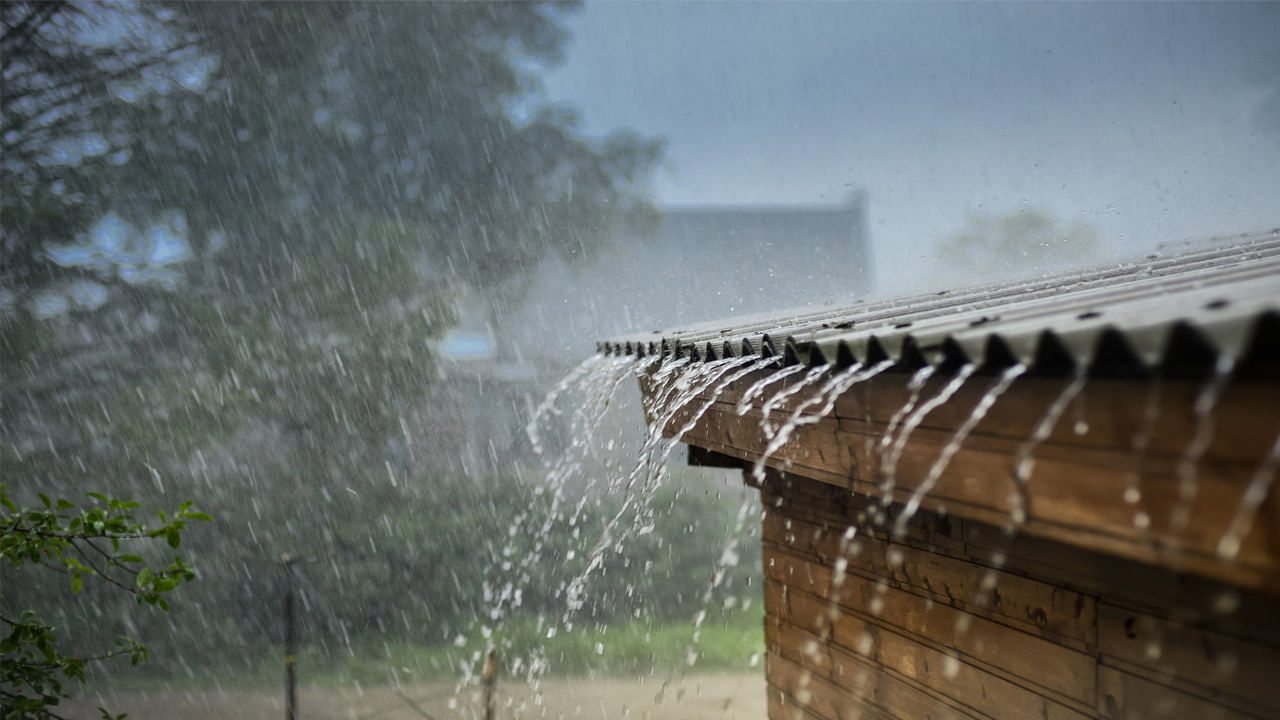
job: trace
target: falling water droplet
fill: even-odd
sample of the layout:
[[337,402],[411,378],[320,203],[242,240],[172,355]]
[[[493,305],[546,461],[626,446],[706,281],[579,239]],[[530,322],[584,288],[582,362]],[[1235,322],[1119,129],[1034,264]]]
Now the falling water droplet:
[[1227,590],[1217,596],[1214,601],[1213,605],[1213,609],[1217,614],[1225,616],[1235,613],[1239,608],[1241,603],[1241,599],[1239,594],[1231,590]]
[[862,655],[870,655],[874,646],[874,638],[869,632],[863,632],[858,636],[857,647],[857,652]]
[[957,677],[961,668],[961,664],[958,658],[951,655],[947,655],[944,660],[943,667],[943,675],[948,679],[953,679]]

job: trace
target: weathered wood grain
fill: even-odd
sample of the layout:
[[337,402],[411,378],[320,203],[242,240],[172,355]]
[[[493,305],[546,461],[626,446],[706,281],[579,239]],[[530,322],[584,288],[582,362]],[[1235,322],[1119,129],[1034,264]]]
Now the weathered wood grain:
[[[762,492],[767,645],[770,661],[780,667],[769,680],[789,683],[771,706],[772,718],[797,717],[815,720],[864,715],[868,717],[1085,718],[1256,718],[1280,716],[1276,677],[1280,648],[1270,642],[1280,622],[1262,615],[1252,638],[1236,623],[1234,603],[1266,596],[1222,595],[1223,585],[1168,585],[1161,581],[1182,576],[1048,540],[1006,536],[997,528],[925,511],[914,519],[900,539],[868,520],[879,501],[803,477],[770,471]],[[1146,592],[1111,591],[1106,573],[1136,572]],[[1045,561],[1074,568],[1068,581],[1040,569]]]
[[[1018,379],[958,448],[906,524],[895,523],[994,378],[973,377],[947,402],[925,415],[908,438],[885,438],[890,420],[908,398],[907,377],[884,373],[838,397],[831,415],[801,427],[764,463],[762,529],[770,719],[835,720],[839,718],[1280,718],[1280,569],[1280,492],[1269,492],[1237,556],[1224,560],[1216,551],[1255,470],[1280,433],[1280,382],[1257,370],[1231,382],[1209,414],[1195,411],[1207,379],[1132,380],[1092,377],[1032,454],[1034,465],[1025,487],[1026,522],[1014,523],[1016,468],[1031,434],[1071,378]],[[761,373],[738,381],[717,398],[700,398],[676,414],[665,432],[688,426],[693,408],[707,410],[681,439],[699,449],[694,461],[750,469],[769,446],[759,399],[740,416],[734,404]],[[775,428],[810,396],[804,391],[771,411]],[[922,388],[919,399],[933,398],[948,378],[938,375]],[[885,449],[902,440],[897,464],[887,463]],[[1190,463],[1187,447],[1202,441],[1204,453]],[[1174,521],[1185,509],[1189,523]]]

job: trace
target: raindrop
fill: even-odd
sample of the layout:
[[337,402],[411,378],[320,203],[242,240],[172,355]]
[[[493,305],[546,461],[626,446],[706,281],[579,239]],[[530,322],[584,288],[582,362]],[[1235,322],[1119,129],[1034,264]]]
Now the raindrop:
[[1215,613],[1225,616],[1233,614],[1239,609],[1241,602],[1241,597],[1235,590],[1226,590],[1218,595],[1215,599],[1213,605],[1213,609]]
[[944,658],[943,667],[943,675],[948,679],[953,679],[958,676],[961,668],[961,664],[958,658],[952,655],[948,655]]

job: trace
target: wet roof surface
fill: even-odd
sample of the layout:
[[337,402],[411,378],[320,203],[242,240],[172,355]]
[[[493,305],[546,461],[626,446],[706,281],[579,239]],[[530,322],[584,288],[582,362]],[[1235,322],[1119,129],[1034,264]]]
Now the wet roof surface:
[[1229,244],[1092,271],[863,303],[819,311],[783,312],[613,338],[599,343],[600,350],[614,354],[690,356],[699,361],[746,355],[777,356],[787,363],[871,364],[891,360],[902,369],[971,363],[993,370],[1022,362],[1033,372],[1060,373],[1084,366],[1094,373],[1139,373],[1213,365],[1223,360],[1275,363],[1280,356],[1280,229],[1276,230],[1232,238]]

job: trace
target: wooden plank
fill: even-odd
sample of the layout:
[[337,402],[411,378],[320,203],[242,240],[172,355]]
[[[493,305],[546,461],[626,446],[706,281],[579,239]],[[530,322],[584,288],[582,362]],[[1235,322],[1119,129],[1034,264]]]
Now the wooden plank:
[[[1126,451],[1041,446],[1035,453],[1035,464],[1029,483],[1032,518],[1087,528],[1143,542],[1151,538],[1171,544],[1177,543],[1210,554],[1233,518],[1254,464],[1241,462],[1205,461],[1199,464],[1194,478],[1197,494],[1189,506],[1194,521],[1182,531],[1171,530],[1170,520],[1179,501],[1178,458],[1143,458]],[[1007,520],[1012,506],[1014,470],[1021,441],[970,436],[948,466],[935,491],[937,498],[987,506]],[[897,466],[898,491],[910,492],[929,470],[953,435],[945,430],[917,429]],[[879,477],[882,462],[878,453],[861,453],[857,426],[842,420],[838,441],[857,455],[853,465],[859,468],[863,477]],[[1240,562],[1256,562],[1275,549],[1263,527],[1254,533],[1239,557]],[[1140,499],[1132,505],[1123,499],[1130,485],[1140,492]],[[1150,522],[1139,528],[1134,519],[1142,511]]]
[[[1017,641],[1010,642],[1011,635],[991,632],[992,628],[975,627],[956,633],[954,643],[938,642],[937,634],[922,634],[893,622],[892,611],[886,610],[879,617],[863,613],[843,613],[834,622],[832,630],[832,653],[841,648],[854,654],[865,655],[887,667],[894,668],[904,676],[976,708],[991,712],[994,707],[978,700],[978,695],[995,693],[1010,707],[1054,709],[1054,717],[1076,717],[1091,705],[1093,692],[1092,661],[1081,656],[1061,682],[1046,675],[1043,667],[1059,665],[1061,658],[1048,657],[1041,663],[1029,656]],[[957,673],[964,668],[973,668],[966,676],[978,684],[967,689],[978,694],[966,697],[966,688],[956,685]],[[793,607],[793,612],[804,612],[806,600]],[[1021,713],[1009,713],[1005,717],[1023,717]],[[824,606],[815,602],[811,612]],[[896,601],[887,598],[886,607]]]
[[[885,512],[878,498],[852,493],[845,489],[794,474],[786,474],[771,470],[773,474],[761,490],[766,519],[774,516],[845,528],[856,524],[859,533],[889,539],[877,516]],[[905,533],[892,540],[927,549],[942,548],[958,557],[964,557],[963,519],[954,516],[940,515],[929,510],[921,510],[906,524]],[[891,507],[887,517],[894,517],[900,508]]]
[[[766,615],[785,617],[789,615],[789,607],[787,595],[788,589],[786,583],[770,583],[766,582],[763,590]],[[766,565],[770,562],[766,559]]]
[[[955,608],[979,614],[1086,652],[1096,644],[1095,625],[1096,604],[1091,596],[968,561],[877,538],[864,532],[848,543],[848,551],[840,553],[844,529],[838,525],[833,528],[775,515],[765,519],[766,527],[763,536],[766,542],[790,538],[789,547],[814,556],[826,567],[832,567],[838,558],[844,558],[849,572],[871,579],[884,578],[894,587],[907,590]],[[992,583],[984,594],[983,583]]]
[[795,707],[802,709],[811,716],[825,720],[839,720],[841,716],[840,708],[855,704],[857,699],[839,691],[828,681],[810,670],[780,654],[770,653],[767,660],[766,675],[769,686],[778,690],[793,702]]
[[691,445],[688,449],[686,462],[689,466],[737,469],[742,470],[743,462],[738,458],[706,450],[697,446]]
[[855,679],[851,673],[840,676],[844,686],[813,675],[797,664],[781,656],[771,656],[766,675],[769,686],[794,699],[797,704],[813,716],[834,720],[864,717],[869,709],[871,717],[883,716],[897,720],[965,720],[978,717],[929,694],[878,671],[873,667],[867,667],[857,688],[853,687]]
[[[830,720],[812,714],[799,704],[797,700],[775,689],[770,688],[767,703],[767,716],[769,720]],[[867,720],[884,720],[884,716],[874,714],[868,710],[864,710],[861,715],[857,717]]]
[[[781,550],[771,544],[766,543],[763,552],[763,564],[766,578],[773,582],[767,582],[765,586],[774,585],[781,589],[774,592],[786,599],[776,604],[777,616],[790,619],[793,608],[790,601],[791,592],[800,590],[822,597],[830,597],[830,570],[821,566],[815,562]],[[813,631],[821,631],[822,625],[806,626]]]
[[1040,580],[1096,597],[1111,604],[1162,617],[1174,617],[1183,622],[1211,626],[1216,632],[1273,648],[1280,648],[1280,623],[1274,595],[1244,589],[1219,581],[1173,571],[1167,568],[1086,550],[1050,540],[1023,535],[1011,540],[1001,529],[973,522],[963,524],[965,554],[980,564],[990,563],[993,556],[999,556],[1005,569],[1033,576]]
[[[1216,429],[1197,470],[1199,491],[1190,527],[1179,533],[1169,532],[1168,519],[1179,502],[1176,466],[1197,428],[1192,406],[1204,387],[1201,381],[1169,380],[1159,386],[1160,411],[1150,426],[1144,418],[1151,389],[1146,382],[1092,378],[1038,451],[1036,490],[1028,531],[1155,563],[1182,555],[1144,552],[1150,536],[1188,551],[1188,569],[1203,573],[1223,564],[1215,556],[1217,542],[1236,511],[1246,480],[1280,431],[1280,384],[1252,376],[1228,385],[1212,415]],[[992,479],[1009,478],[1016,451],[1068,380],[1048,378],[1022,378],[996,403],[954,462],[958,468],[967,462],[978,471],[972,487],[956,484],[955,471],[943,476],[937,498],[959,511],[999,525],[1008,515],[1008,489]],[[858,490],[874,490],[878,460],[873,451],[888,419],[906,401],[906,377],[885,374],[853,388],[836,405],[837,436],[820,425],[798,430],[796,441],[779,453],[777,463],[837,484],[849,478],[864,484]],[[901,502],[990,383],[972,380],[948,402],[930,412],[908,443],[903,461],[919,466],[900,475],[911,482],[897,490]],[[759,455],[764,441],[758,426],[760,401],[747,417],[738,417],[733,407],[741,391],[764,373],[742,379],[728,389],[690,436],[690,442],[736,448],[742,452],[716,452],[749,460]],[[1246,567],[1223,569],[1223,576],[1245,584],[1278,586],[1257,570],[1280,567],[1280,519],[1280,492],[1266,502],[1236,564]],[[1148,434],[1142,508],[1121,503],[1134,457],[1134,437],[1141,432]],[[803,391],[773,413],[777,423],[807,395]],[[975,448],[1003,458],[964,457]],[[921,395],[927,399],[945,379],[939,376]],[[1134,527],[1139,509],[1149,518],[1149,527]],[[948,486],[964,491],[947,496]]]
[[[1150,380],[1091,377],[1078,397],[1071,404],[1044,444],[1129,450],[1143,425],[1152,391]],[[1272,378],[1240,377],[1228,385],[1216,406],[1214,416],[1218,431],[1205,457],[1250,460],[1261,458],[1280,431],[1280,387]],[[1067,378],[1020,377],[997,402],[974,433],[1022,441],[1071,379]],[[1157,418],[1150,430],[1149,452],[1154,456],[1180,456],[1196,427],[1190,408],[1203,387],[1203,381],[1179,378],[1162,380],[1155,391]],[[908,401],[909,374],[886,373],[854,386],[837,400],[833,415],[845,418],[864,419],[882,426]],[[950,400],[926,415],[920,427],[951,432],[964,420],[990,384],[989,378],[977,377],[967,382]],[[732,408],[740,399],[744,390],[769,372],[761,371],[743,378],[721,392],[716,404]],[[920,392],[920,403],[936,395],[949,378],[935,374]],[[781,405],[773,418],[784,418],[812,394],[804,390]],[[791,386],[796,377],[768,388],[765,398],[781,388]],[[1078,432],[1078,421],[1084,423],[1085,433]]]
[[[1088,655],[978,615],[937,603],[905,591],[859,579],[844,582],[837,600],[838,617],[832,627],[832,639],[847,647],[857,647],[861,638],[841,626],[847,616],[854,615],[946,649],[954,649],[963,658],[981,667],[1021,678],[1026,684],[1040,688],[1051,697],[1092,705],[1095,694],[1094,660]],[[813,576],[816,580],[811,587],[825,589],[820,593],[807,593],[792,587],[788,590],[790,616],[782,618],[802,627],[822,629],[831,614],[829,570],[799,558],[777,554],[774,564],[765,571],[772,582],[787,582],[787,578]]]
[[766,648],[771,655],[780,655],[816,676],[829,679],[831,662],[827,645],[815,635],[792,623],[781,619],[766,626]]
[[1045,720],[1084,720],[1092,715],[1075,710],[982,669],[898,634],[866,622],[866,627],[863,631],[871,640],[865,653],[835,645],[831,650],[832,678],[838,678],[856,675],[861,665],[871,662],[905,682],[920,685],[948,698],[977,714],[993,717],[1022,718],[1041,718]]
[[1098,711],[1101,717],[1111,720],[1264,720],[1268,717],[1239,712],[1131,673],[1105,666],[1099,666],[1099,692]]
[[[878,672],[888,672],[907,685],[930,690],[978,713],[995,717],[1036,717],[1048,720],[1082,720],[1086,714],[961,659],[959,655],[949,653],[885,626],[859,617],[844,615],[835,620],[837,635],[830,643],[796,625],[782,621],[769,644],[771,651],[776,647],[781,655],[816,675],[828,679],[847,677],[856,687],[855,676],[861,671],[854,661],[875,665]],[[821,608],[812,608],[801,615],[810,616],[821,613]],[[851,645],[847,644],[849,638],[857,638]]]
[[[1268,522],[1273,516],[1280,520],[1280,495],[1273,494],[1247,538],[1235,563],[1222,563],[1216,556],[1216,544],[1234,515],[1243,487],[1244,466],[1202,464],[1197,473],[1198,498],[1191,504],[1193,524],[1175,536],[1168,533],[1168,519],[1178,505],[1178,481],[1169,465],[1144,469],[1139,481],[1144,493],[1142,508],[1150,517],[1150,528],[1135,528],[1135,508],[1120,500],[1129,481],[1123,455],[1079,450],[1059,457],[1049,453],[1038,459],[1030,487],[1030,518],[1023,531],[1152,563],[1176,562],[1179,567],[1253,587],[1265,587],[1280,592],[1280,535]],[[1020,442],[973,439],[954,456],[924,506],[998,525],[1009,522],[1013,467]],[[827,420],[797,430],[795,441],[769,462],[778,467],[868,494],[879,493],[879,455],[867,449],[866,437],[835,428],[843,420]],[[894,501],[905,502],[932,465],[948,435],[917,431],[898,465]],[[765,444],[756,427],[733,414],[721,423],[714,407],[701,427],[714,429],[716,451],[748,459],[758,456]],[[714,442],[695,432],[685,439],[698,445]],[[1179,548],[1175,553],[1162,549],[1165,545]]]
[[1104,662],[1227,706],[1265,716],[1280,717],[1280,685],[1275,674],[1280,665],[1280,651],[1153,616],[1104,604],[1099,607],[1099,650]]

